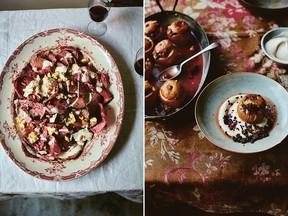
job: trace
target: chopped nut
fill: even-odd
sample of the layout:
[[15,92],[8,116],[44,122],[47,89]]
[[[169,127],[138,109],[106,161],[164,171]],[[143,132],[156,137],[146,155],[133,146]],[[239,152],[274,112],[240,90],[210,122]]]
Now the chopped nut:
[[81,60],[81,61],[83,64],[87,64],[90,60],[89,58],[84,58],[82,59]]
[[36,142],[38,140],[38,136],[35,132],[31,132],[30,134],[29,132],[28,139],[31,144]]
[[74,93],[70,93],[72,94],[68,94],[68,98],[72,98],[76,97],[76,94]]
[[97,118],[96,117],[92,117],[90,120],[90,125],[91,127],[96,125],[97,123]]
[[16,117],[15,120],[18,124],[19,123],[23,121],[24,119],[20,117]]
[[94,73],[94,78],[97,80],[99,80],[99,75],[96,73]]
[[46,123],[47,119],[45,119],[39,124],[42,126]]
[[27,125],[26,121],[24,119],[20,118],[17,120],[17,122],[18,124],[19,122],[18,127],[21,131],[24,131]]
[[84,127],[88,126],[88,122],[82,117],[81,122]]
[[67,125],[65,126],[70,126],[68,125],[73,124],[76,122],[76,119],[73,113],[71,113],[73,112],[69,113],[69,116],[65,124]]
[[53,73],[52,76],[52,77],[56,79],[57,78],[59,77],[59,72],[57,71]]
[[57,95],[56,98],[59,99],[63,99],[64,96],[63,93],[61,93]]
[[67,136],[65,136],[64,139],[68,142],[72,141],[70,140],[72,139]]
[[48,133],[50,135],[54,134],[52,133],[58,134],[58,131],[56,131],[56,128],[52,127],[47,127]]

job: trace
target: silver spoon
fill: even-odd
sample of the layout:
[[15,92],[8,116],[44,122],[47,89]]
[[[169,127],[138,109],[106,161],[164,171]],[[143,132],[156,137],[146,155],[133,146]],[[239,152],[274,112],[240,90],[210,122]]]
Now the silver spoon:
[[189,61],[194,58],[205,52],[215,48],[219,46],[219,43],[213,43],[209,45],[202,50],[187,59],[180,64],[178,65],[174,65],[167,68],[162,71],[161,72],[157,78],[158,80],[163,82],[167,80],[173,79],[176,77],[180,74],[182,70],[182,66]]

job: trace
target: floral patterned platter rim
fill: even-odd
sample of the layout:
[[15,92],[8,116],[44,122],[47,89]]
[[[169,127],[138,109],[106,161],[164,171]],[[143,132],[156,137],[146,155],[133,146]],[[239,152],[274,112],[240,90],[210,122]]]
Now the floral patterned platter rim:
[[[279,83],[263,75],[247,72],[239,72],[222,76],[211,82],[203,89],[198,98],[196,103],[195,114],[196,121],[200,129],[209,141],[219,147],[232,152],[243,153],[255,153],[270,149],[283,141],[288,134],[288,92]],[[275,124],[268,137],[264,138],[253,143],[249,143],[245,144],[237,143],[223,133],[217,122],[217,113],[221,103],[230,97],[240,93],[252,93],[259,94],[267,98],[276,106],[277,116]]]
[[[106,157],[112,148],[116,140],[121,128],[124,110],[124,97],[123,86],[121,76],[113,57],[109,53],[99,42],[90,36],[76,30],[60,28],[39,32],[25,41],[15,50],[6,63],[0,76],[0,140],[5,151],[15,164],[27,173],[37,178],[52,181],[61,181],[74,179],[85,175],[101,163]],[[78,47],[85,52],[94,60],[97,68],[101,70],[105,70],[109,76],[111,85],[110,90],[115,98],[108,104],[107,115],[107,126],[97,135],[95,139],[86,145],[80,157],[73,160],[58,162],[49,161],[45,162],[35,158],[30,158],[26,156],[22,150],[21,143],[15,128],[11,111],[11,106],[13,102],[12,94],[14,90],[12,83],[12,79],[15,74],[20,72],[33,53],[40,49],[50,48],[57,46],[71,46]]]

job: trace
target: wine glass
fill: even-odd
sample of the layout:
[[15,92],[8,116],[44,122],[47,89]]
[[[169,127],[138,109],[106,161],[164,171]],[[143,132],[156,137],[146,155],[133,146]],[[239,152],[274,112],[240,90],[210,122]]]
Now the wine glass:
[[104,35],[105,34],[107,30],[107,26],[104,21],[107,17],[110,10],[110,4],[109,0],[89,0],[88,6],[89,10],[89,13],[90,17],[93,21],[90,22],[87,27],[88,32],[93,36],[99,37]]
[[144,64],[143,55],[143,47],[139,49],[136,53],[135,59],[134,62],[134,68],[137,73],[142,77],[143,75],[143,62]]

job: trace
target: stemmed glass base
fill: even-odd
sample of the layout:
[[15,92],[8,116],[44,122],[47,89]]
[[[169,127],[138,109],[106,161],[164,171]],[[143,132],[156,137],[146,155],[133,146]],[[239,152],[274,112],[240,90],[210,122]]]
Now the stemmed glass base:
[[140,75],[141,78],[143,75],[143,67],[144,61],[143,63],[144,59],[143,61],[144,56],[143,51],[143,47],[142,47],[137,51],[134,62],[134,67],[135,71]]
[[92,21],[88,24],[87,29],[90,35],[97,37],[101,37],[102,36],[106,33],[107,29],[107,24],[106,26],[105,22],[96,22]]

